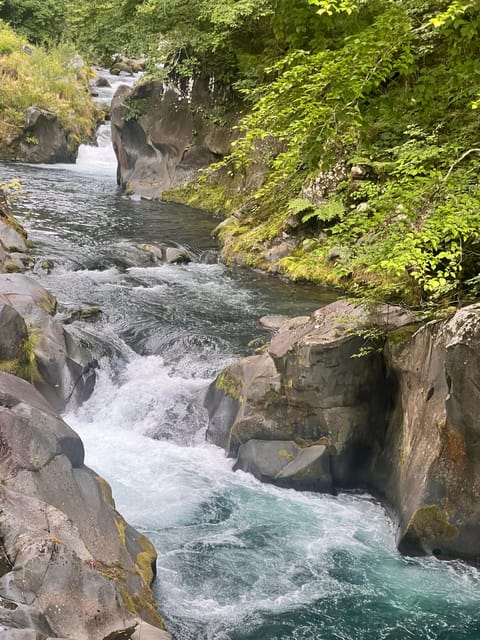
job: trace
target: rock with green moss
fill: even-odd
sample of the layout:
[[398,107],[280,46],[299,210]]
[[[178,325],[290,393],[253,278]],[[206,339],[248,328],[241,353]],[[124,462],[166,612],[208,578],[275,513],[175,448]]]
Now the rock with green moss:
[[206,438],[226,449],[229,455],[236,456],[240,446],[251,440],[291,440],[314,445],[321,440],[331,444],[331,475],[337,488],[366,486],[375,455],[382,441],[391,394],[384,373],[384,363],[380,351],[385,331],[411,322],[411,316],[402,309],[390,306],[371,310],[345,301],[339,301],[317,311],[310,317],[304,316],[287,320],[281,323],[269,346],[268,352],[238,361],[226,368],[212,385],[206,399],[210,420]]
[[79,437],[55,412],[51,406],[30,384],[11,375],[0,373],[0,503],[0,529],[3,555],[11,561],[3,564],[0,579],[0,625],[7,629],[21,629],[25,637],[65,637],[81,640],[103,640],[107,638],[144,638],[143,629],[152,640],[167,640],[172,637],[163,630],[163,622],[156,608],[150,586],[154,575],[155,551],[151,543],[128,524],[116,510],[108,484],[85,465],[83,445]]
[[92,392],[95,380],[94,357],[89,351],[79,346],[58,320],[54,316],[56,309],[56,299],[35,280],[23,274],[0,274],[0,302],[6,307],[10,307],[12,311],[4,311],[14,318],[13,312],[20,317],[27,330],[27,335],[21,333],[14,321],[3,327],[4,332],[8,329],[10,333],[4,337],[4,341],[11,340],[13,352],[0,360],[0,369],[19,376],[33,383],[57,410],[63,411],[69,402],[79,403]]
[[480,455],[478,448],[480,433],[479,411],[480,399],[478,376],[480,369],[480,304],[459,309],[450,319],[427,323],[409,337],[405,334],[400,341],[395,334],[387,342],[385,353],[388,374],[395,389],[395,402],[388,421],[383,449],[372,478],[380,493],[397,515],[397,541],[400,549],[410,553],[434,553],[440,557],[459,557],[474,561],[480,560]]

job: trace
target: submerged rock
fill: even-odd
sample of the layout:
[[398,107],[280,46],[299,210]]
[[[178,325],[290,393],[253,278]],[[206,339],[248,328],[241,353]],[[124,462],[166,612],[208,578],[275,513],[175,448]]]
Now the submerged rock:
[[176,246],[170,246],[166,244],[153,245],[151,244],[139,244],[137,248],[148,255],[151,262],[158,264],[164,263],[171,264],[183,264],[191,261],[191,257],[185,248]]
[[21,630],[21,638],[69,637],[78,640],[106,640],[110,638],[150,638],[157,640],[167,640],[171,636],[162,630],[163,624],[155,606],[150,588],[155,558],[154,548],[146,538],[127,524],[115,508],[108,483],[84,465],[83,444],[77,435],[55,412],[45,399],[28,383],[8,374],[0,373],[0,530],[3,556],[10,562],[3,564],[0,580],[0,624],[12,638]]

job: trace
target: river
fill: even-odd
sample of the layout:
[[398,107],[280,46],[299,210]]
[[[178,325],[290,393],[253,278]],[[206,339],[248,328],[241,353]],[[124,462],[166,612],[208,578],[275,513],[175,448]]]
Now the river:
[[[35,276],[67,307],[79,302],[98,305],[103,312],[94,321],[76,321],[68,327],[82,342],[101,353],[99,377],[93,396],[80,408],[67,408],[66,419],[80,434],[85,444],[87,463],[111,482],[117,506],[127,520],[150,537],[158,549],[158,576],[154,591],[169,628],[179,640],[472,640],[480,639],[480,579],[478,571],[459,562],[404,558],[395,549],[393,527],[380,506],[367,495],[324,496],[262,485],[248,474],[231,472],[231,463],[218,448],[204,442],[206,418],[201,399],[210,381],[225,364],[264,345],[269,336],[257,323],[262,315],[284,313],[295,315],[308,313],[331,300],[333,295],[321,290],[289,284],[255,273],[201,261],[216,250],[210,234],[215,222],[210,216],[183,206],[124,198],[115,185],[115,165],[105,128],[98,147],[83,147],[76,166],[40,166],[0,165],[0,182],[19,177],[25,192],[14,208],[34,244],[34,254],[55,264],[50,274],[38,265]],[[194,260],[186,265],[147,265],[137,243],[166,241],[186,246]]]

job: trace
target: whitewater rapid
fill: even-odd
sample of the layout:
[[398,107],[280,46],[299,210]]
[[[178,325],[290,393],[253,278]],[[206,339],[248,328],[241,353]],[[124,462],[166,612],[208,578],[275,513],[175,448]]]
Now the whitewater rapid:
[[480,640],[480,580],[478,571],[461,563],[403,557],[396,551],[392,524],[379,504],[365,495],[322,496],[263,485],[244,472],[233,473],[224,452],[204,441],[207,418],[202,402],[207,386],[224,365],[266,343],[269,335],[259,327],[259,317],[269,314],[303,315],[334,299],[332,294],[271,279],[260,274],[195,261],[187,265],[150,265],[143,263],[138,243],[172,242],[187,246],[193,257],[217,250],[210,234],[215,222],[209,216],[178,205],[130,200],[115,188],[115,163],[106,126],[99,131],[98,146],[81,147],[77,165],[33,167],[0,164],[0,181],[20,177],[26,191],[15,211],[28,230],[40,263],[49,258],[55,266],[50,274],[37,268],[34,275],[57,296],[61,310],[82,303],[100,306],[101,312],[93,321],[77,321],[67,326],[76,338],[99,355],[100,367],[96,388],[91,398],[80,408],[69,407],[64,418],[79,432],[85,444],[87,463],[111,483],[116,504],[126,519],[153,539],[158,552],[158,578],[154,586],[161,612],[179,640]]

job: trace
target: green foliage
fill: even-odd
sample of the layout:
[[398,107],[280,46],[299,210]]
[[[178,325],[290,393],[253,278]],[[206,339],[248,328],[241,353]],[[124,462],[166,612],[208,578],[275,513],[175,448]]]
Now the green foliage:
[[21,34],[30,42],[38,44],[49,42],[58,42],[63,29],[64,15],[65,9],[64,4],[64,0],[4,0],[0,5],[0,18],[8,23]]
[[[291,277],[323,282],[368,295],[417,304],[446,303],[480,294],[480,195],[476,178],[480,169],[477,113],[480,102],[480,3],[475,0],[203,0],[99,0],[93,5],[85,0],[67,0],[69,33],[84,50],[105,57],[116,51],[151,54],[168,65],[161,72],[177,79],[192,75],[215,78],[215,87],[228,88],[227,97],[242,98],[244,113],[234,151],[221,168],[171,196],[227,215],[248,204],[246,212],[227,221],[221,232],[229,256],[240,252],[248,264],[269,268],[264,252],[285,232],[295,237],[297,250],[273,266]],[[320,196],[306,199],[304,187],[317,180]],[[265,170],[263,184],[247,177]],[[128,117],[141,116],[141,106],[133,105]],[[346,176],[351,166],[361,166],[361,174]],[[293,232],[289,225],[292,217],[298,223]]]
[[[74,139],[81,140],[90,135],[96,120],[97,112],[86,91],[87,79],[87,70],[78,68],[72,63],[76,52],[69,46],[63,45],[46,50],[42,47],[35,47],[29,52],[24,51],[22,39],[15,34],[12,29],[0,21],[0,148],[3,139],[20,134],[25,122],[25,112],[32,105],[55,113]],[[35,144],[36,140],[31,137],[26,141],[31,144]]]
[[0,20],[0,55],[8,55],[21,48],[22,44],[22,40],[12,29],[8,27]]

